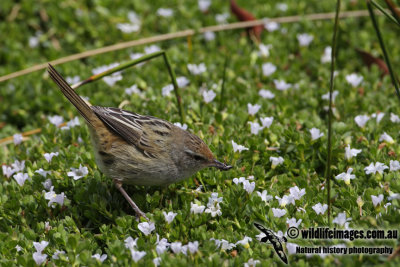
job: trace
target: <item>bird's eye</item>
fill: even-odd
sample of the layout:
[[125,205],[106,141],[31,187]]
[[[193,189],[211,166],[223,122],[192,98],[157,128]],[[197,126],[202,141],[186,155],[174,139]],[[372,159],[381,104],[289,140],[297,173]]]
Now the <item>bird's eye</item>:
[[201,161],[205,159],[201,156],[197,155],[193,155],[193,158],[198,161]]

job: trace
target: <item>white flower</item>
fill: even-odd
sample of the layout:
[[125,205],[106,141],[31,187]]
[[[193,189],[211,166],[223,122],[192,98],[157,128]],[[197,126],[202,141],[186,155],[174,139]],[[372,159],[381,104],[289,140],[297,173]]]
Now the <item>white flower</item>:
[[80,124],[79,119],[78,117],[74,117],[72,120],[68,121],[66,126],[61,127],[62,130],[67,130],[76,126],[79,126]]
[[138,228],[141,232],[147,236],[148,235],[153,231],[155,230],[155,226],[154,222],[143,222],[138,224]]
[[364,168],[366,174],[376,174],[376,172],[377,172],[382,175],[384,170],[389,168],[385,165],[382,163],[378,162],[374,163],[376,164],[372,163],[368,166]]
[[393,193],[391,192],[389,197],[388,198],[389,202],[390,201],[394,199],[399,199],[400,201],[400,194],[398,193]]
[[278,80],[274,79],[273,81],[277,90],[284,91],[292,87],[292,84],[288,83],[287,83],[283,80]]
[[44,249],[48,246],[49,242],[45,241],[40,241],[42,242],[33,242],[33,244],[36,250],[36,252],[41,253],[42,253]]
[[[335,99],[339,93],[336,89],[335,91],[332,92],[332,102],[336,101],[335,100]],[[329,100],[329,95],[330,93],[329,92],[327,93],[323,95],[322,94],[322,99],[325,100]]]
[[18,245],[16,245],[15,248],[17,251],[18,252],[22,250],[22,247]]
[[284,12],[288,10],[288,5],[285,3],[277,3],[276,6],[277,9]]
[[19,185],[19,186],[23,186],[26,180],[30,178],[29,177],[28,173],[24,173],[18,172],[20,173],[15,174],[13,177]]
[[321,58],[321,63],[327,63],[331,62],[331,58],[332,48],[331,46],[327,46],[326,48],[325,46],[324,53]]
[[200,214],[204,212],[205,208],[205,206],[203,205],[199,205],[195,203],[192,203],[191,201],[191,213],[198,214]]
[[211,41],[215,39],[215,33],[210,31],[206,31],[208,32],[204,32],[204,39],[207,41]]
[[208,90],[203,91],[203,98],[206,103],[210,103],[216,96],[215,92],[212,90]]
[[271,125],[274,119],[273,117],[262,117],[264,118],[260,118],[261,122],[263,127],[269,128]]
[[332,222],[337,224],[341,226],[345,226],[345,228],[348,228],[348,222],[351,221],[351,218],[346,218],[346,214],[344,211],[343,213],[339,213],[337,217],[333,219],[333,221]]
[[295,199],[290,195],[283,195],[283,197],[281,198],[277,196],[274,197],[278,200],[281,207],[285,207],[287,204],[291,204],[295,205]]
[[288,224],[289,229],[290,227],[294,227],[298,228],[300,224],[302,221],[302,219],[296,220],[296,218],[294,218],[288,219],[287,217],[286,224]]
[[24,159],[23,161],[14,160],[16,161],[10,165],[12,166],[14,171],[17,172],[23,171],[25,167],[25,163]]
[[[130,55],[130,59],[135,60],[140,58],[144,56],[144,54],[142,53],[131,53]],[[145,64],[147,62],[142,62],[135,65],[135,66],[139,67]]]
[[235,247],[236,247],[236,245],[227,241],[228,240],[221,239],[223,240],[219,240],[217,239],[211,238],[210,241],[214,240],[215,244],[217,248],[221,248],[221,250],[230,250]]
[[246,192],[247,191],[248,194],[250,194],[254,191],[255,187],[255,182],[251,182],[251,183],[247,180],[246,179],[243,183],[243,188]]
[[263,192],[261,192],[257,191],[258,196],[263,200],[261,201],[267,202],[273,199],[273,198],[270,194],[269,196],[267,190],[263,190]]
[[207,206],[210,207],[208,206],[214,205],[218,203],[221,203],[223,201],[223,197],[218,197],[218,193],[217,192],[213,192],[210,197],[209,197]]
[[137,251],[133,249],[129,250],[131,251],[131,256],[132,258],[135,262],[136,263],[147,254],[146,253],[145,251]]
[[[156,251],[158,255],[160,255],[164,253],[168,248],[170,245],[170,244],[166,238],[163,238],[159,241],[157,241]],[[157,233],[157,235],[157,240],[159,237]]]
[[272,32],[278,30],[280,26],[279,23],[278,23],[274,21],[268,21],[264,24],[264,28],[269,32]]
[[222,214],[222,210],[221,212],[219,204],[216,204],[216,205],[208,207],[209,208],[205,209],[205,213],[210,213],[212,217],[221,216]]
[[238,150],[239,153],[245,150],[250,150],[242,145],[239,145],[232,140],[231,139],[232,145],[234,152],[237,152]]
[[319,214],[323,215],[327,209],[329,207],[327,206],[329,205],[325,204],[318,203],[312,207],[314,211],[318,214]]
[[164,210],[163,212],[163,216],[164,214],[165,219],[169,225],[172,222],[177,214],[178,213],[171,212],[173,211],[166,213]]
[[309,46],[309,44],[313,41],[314,37],[315,36],[305,33],[301,34],[297,34],[297,38],[300,46]]
[[116,25],[117,29],[118,29],[125,33],[131,33],[139,31],[141,26],[140,24],[124,23],[119,23]]
[[286,247],[289,254],[289,255],[296,254],[296,249],[298,246],[297,244],[288,242],[287,244],[286,242]]
[[48,256],[48,255],[40,253],[41,252],[35,252],[34,254],[33,252],[33,256],[32,254],[34,260],[37,265],[41,265],[42,263],[46,261],[46,259]]
[[321,133],[319,129],[317,128],[312,128],[312,129],[308,131],[310,131],[311,137],[313,141],[318,139],[323,136],[324,136],[324,133]]
[[365,115],[359,115],[357,116],[356,116],[354,120],[355,120],[356,124],[360,127],[363,128],[367,122],[370,118],[369,116]]
[[179,76],[181,77],[177,77],[176,80],[178,87],[181,88],[185,87],[190,83],[189,79],[188,79],[184,76]]
[[284,161],[284,160],[281,156],[277,157],[272,157],[272,155],[269,159],[271,163],[272,161],[272,166],[270,167],[274,168],[279,165],[283,163]]
[[262,65],[262,71],[264,76],[269,76],[274,73],[277,69],[277,68],[274,64],[270,63],[266,63]]
[[386,113],[381,112],[379,113],[375,113],[371,114],[372,119],[373,118],[376,118],[376,122],[379,123],[380,123],[380,122],[383,118],[385,114]]
[[125,89],[125,93],[128,95],[136,94],[139,95],[141,94],[141,92],[136,84],[134,84],[130,87]]
[[261,126],[260,125],[258,122],[249,122],[249,123],[251,127],[251,133],[255,135],[256,135],[260,132],[258,131],[261,131],[265,128]]
[[187,124],[184,123],[183,125],[179,122],[175,122],[174,125],[182,129],[183,130],[187,130],[188,127]]
[[348,161],[349,160],[353,157],[357,156],[362,150],[360,149],[352,149],[351,150],[350,145],[347,145],[346,149],[345,147],[345,157]]
[[350,180],[355,178],[357,177],[353,174],[350,173],[354,170],[352,168],[348,168],[347,172],[345,174],[344,172],[340,174],[335,177],[338,180],[342,180],[346,183],[345,184],[349,185],[350,184]]
[[179,242],[172,242],[170,245],[170,247],[173,252],[173,253],[177,254],[181,252],[182,247],[182,243],[178,241]]
[[262,98],[267,99],[273,99],[275,97],[275,93],[274,95],[271,91],[268,90],[262,89],[259,91],[259,94]]
[[226,24],[227,22],[228,17],[229,19],[229,13],[224,13],[220,14],[216,14],[215,17],[215,18],[217,22],[217,23],[222,24]]
[[207,208],[205,211],[205,213],[211,213],[212,217],[223,215],[220,209],[219,203],[221,203],[223,199],[223,197],[218,197],[218,193],[214,192],[215,193],[212,193],[208,200]]
[[104,262],[105,259],[107,259],[107,255],[105,254],[101,255],[99,254],[95,254],[91,256],[93,257],[91,258],[94,258],[100,261],[101,263]]
[[52,258],[55,259],[59,259],[59,255],[65,255],[66,254],[65,251],[55,250],[57,251],[53,254]]
[[282,209],[274,208],[272,208],[272,210],[274,217],[279,218],[285,215],[286,214],[286,210]]
[[244,181],[246,181],[245,177],[240,177],[239,179],[237,178],[233,178],[233,181],[235,184],[244,183]]
[[37,36],[32,36],[30,37],[29,38],[29,45],[31,48],[35,48],[39,45],[40,41],[39,37]]
[[13,141],[15,145],[19,145],[23,140],[23,138],[22,134],[14,134],[13,137]]
[[346,75],[345,80],[346,78],[346,81],[354,87],[357,87],[363,80],[363,76],[359,75],[355,74],[357,73],[353,73],[349,75]]
[[300,200],[302,196],[306,195],[305,194],[305,188],[301,189],[298,188],[298,186],[294,186],[289,189],[290,195],[292,197],[296,200]]
[[188,249],[191,254],[195,254],[198,250],[199,242],[197,241],[193,241],[195,242],[189,242],[187,246]]
[[137,242],[138,238],[134,239],[130,236],[128,237],[124,240],[125,246],[125,247],[129,249],[133,249],[137,246]]
[[86,176],[88,173],[88,168],[86,166],[82,166],[81,163],[78,169],[71,167],[71,171],[67,173],[68,177],[73,177],[74,180],[82,179],[81,178]]
[[208,11],[209,8],[211,4],[211,0],[198,0],[198,6],[201,11],[204,12]]
[[380,204],[383,200],[384,197],[383,194],[381,194],[377,196],[373,195],[371,195],[371,197],[374,207],[375,207]]
[[394,123],[400,123],[400,117],[398,115],[391,113],[390,120]]
[[199,75],[205,72],[206,72],[207,69],[204,63],[201,63],[197,65],[195,64],[187,64],[187,67],[191,74],[195,75]]
[[153,263],[155,266],[159,266],[161,263],[161,257],[157,257],[153,259]]
[[157,10],[157,14],[162,17],[171,17],[173,14],[174,13],[172,9],[168,8],[160,8]]
[[249,103],[247,104],[248,110],[248,114],[250,115],[254,115],[258,112],[261,107],[262,106],[257,104],[253,105]]
[[50,189],[50,191],[45,193],[45,199],[49,200],[48,204],[49,208],[51,205],[54,209],[54,207],[53,203],[58,203],[61,207],[64,203],[65,195],[63,191],[61,194],[56,194],[55,191],[53,191],[54,186],[51,186]]
[[400,170],[400,165],[399,161],[395,160],[396,161],[390,160],[390,171],[395,171]]
[[[120,71],[104,77],[101,79],[107,84],[112,87],[115,83],[123,78]],[[92,73],[95,75],[102,73],[118,66],[119,66],[119,63],[112,63],[112,64],[100,66],[92,70]]]
[[394,139],[389,135],[385,132],[380,136],[379,141],[384,141],[390,144],[393,143],[394,143]]
[[54,116],[48,116],[48,118],[50,122],[51,123],[57,127],[58,127],[62,124],[64,120],[63,121],[63,117],[56,115]]
[[44,183],[43,181],[42,184],[46,190],[50,190],[52,186],[52,182],[51,179],[46,179]]
[[[268,45],[260,44],[259,47],[259,56],[264,57],[268,57],[270,55],[270,51],[269,51],[272,47],[272,45]],[[264,69],[264,65],[266,65],[265,63],[263,66]],[[266,64],[270,64],[272,63],[268,63]],[[264,75],[267,76],[269,75]]]
[[78,83],[80,81],[80,77],[76,75],[77,76],[69,77],[71,76],[66,77],[66,80],[68,84],[72,85]]
[[155,45],[151,45],[144,48],[144,53],[146,54],[150,54],[161,51],[161,48],[159,46]]
[[50,163],[52,159],[54,156],[58,156],[59,154],[59,152],[53,152],[49,153],[45,153],[44,156],[47,162]]
[[162,89],[162,95],[165,96],[169,96],[172,91],[174,90],[174,88],[172,84],[169,84],[165,86]]
[[393,204],[389,202],[385,204],[384,207],[387,213],[387,211],[388,207],[392,205]]
[[139,18],[136,13],[131,11],[131,12],[128,13],[128,18],[130,22],[131,23],[118,23],[116,26],[118,29],[125,33],[130,33],[139,31],[141,27],[141,22]]
[[6,165],[2,165],[2,169],[3,175],[4,175],[8,178],[16,172],[15,169],[11,167]]
[[239,245],[239,244],[243,246],[243,247],[247,247],[249,246],[249,242],[253,241],[251,240],[253,239],[247,236],[246,235],[243,239],[236,242],[235,245]]

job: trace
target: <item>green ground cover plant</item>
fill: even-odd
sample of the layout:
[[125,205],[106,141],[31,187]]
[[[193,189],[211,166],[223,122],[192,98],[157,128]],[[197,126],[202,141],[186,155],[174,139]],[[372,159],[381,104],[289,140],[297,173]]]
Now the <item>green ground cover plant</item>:
[[[63,96],[44,70],[0,83],[0,138],[15,136],[10,144],[0,145],[0,239],[0,266],[151,266],[155,264],[162,266],[274,266],[282,264],[271,245],[259,242],[260,232],[252,225],[256,221],[282,236],[291,225],[300,229],[329,226],[326,210],[325,166],[327,157],[327,113],[330,72],[329,48],[332,38],[333,20],[301,22],[268,26],[262,34],[260,44],[256,43],[241,30],[225,31],[130,48],[70,62],[55,67],[72,84],[91,76],[101,67],[123,62],[158,49],[165,50],[178,79],[186,118],[184,127],[204,140],[216,156],[235,167],[227,172],[207,169],[180,183],[165,188],[125,187],[128,193],[151,220],[137,221],[131,208],[109,179],[96,168],[88,129],[74,108]],[[332,132],[332,229],[398,229],[400,189],[399,103],[390,79],[376,65],[366,66],[356,49],[364,50],[378,57],[381,51],[369,17],[341,19],[338,39]],[[229,9],[229,1],[213,1],[206,11],[201,11],[199,1],[115,1],[99,0],[69,1],[1,1],[0,6],[0,76],[40,63],[119,42],[188,29],[238,21]],[[178,123],[181,119],[168,72],[162,59],[158,58],[82,87],[76,90],[94,105],[116,107]],[[333,265],[353,266],[359,264],[399,266],[398,256],[388,261],[388,255],[295,255],[295,246],[384,246],[397,249],[399,240],[378,240],[366,242],[337,240],[311,241],[289,238],[284,246],[290,264],[298,266]],[[238,1],[239,5],[250,11],[258,18],[329,12],[335,11],[335,1]],[[399,66],[398,27],[378,15],[386,47],[392,56],[392,66]],[[366,9],[364,1],[344,1],[340,10]],[[20,134],[40,127],[43,131],[21,141]],[[65,127],[58,127],[63,122],[69,122]]]

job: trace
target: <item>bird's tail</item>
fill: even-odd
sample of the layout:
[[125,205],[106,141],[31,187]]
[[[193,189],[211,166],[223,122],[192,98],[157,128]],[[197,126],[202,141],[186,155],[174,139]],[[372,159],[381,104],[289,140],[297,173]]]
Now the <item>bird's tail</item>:
[[48,67],[48,72],[53,81],[56,83],[62,92],[66,97],[77,109],[87,122],[93,126],[93,123],[99,120],[95,114],[92,110],[89,103],[82,99],[70,86],[64,79],[54,68],[50,63]]

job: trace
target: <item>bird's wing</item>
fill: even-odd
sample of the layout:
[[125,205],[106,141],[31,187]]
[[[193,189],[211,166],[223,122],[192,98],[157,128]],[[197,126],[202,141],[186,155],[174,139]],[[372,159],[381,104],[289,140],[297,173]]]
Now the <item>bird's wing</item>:
[[141,115],[120,109],[107,107],[92,106],[91,108],[100,119],[110,128],[127,142],[137,147],[142,150],[150,157],[155,156],[165,144],[165,137],[171,134],[170,130],[173,127],[170,123],[154,117]]

